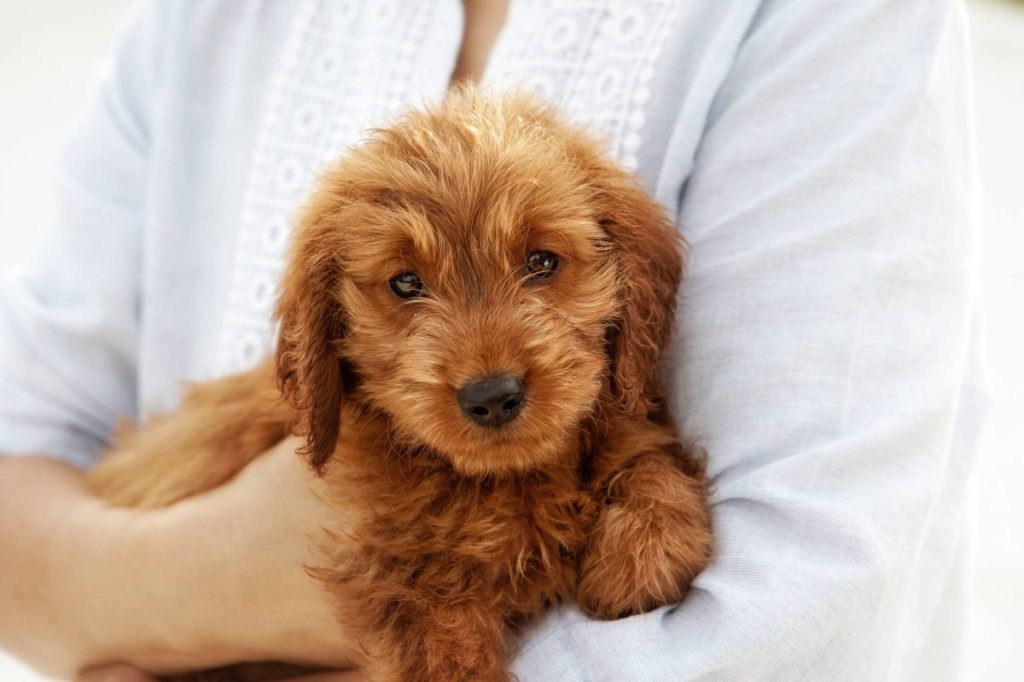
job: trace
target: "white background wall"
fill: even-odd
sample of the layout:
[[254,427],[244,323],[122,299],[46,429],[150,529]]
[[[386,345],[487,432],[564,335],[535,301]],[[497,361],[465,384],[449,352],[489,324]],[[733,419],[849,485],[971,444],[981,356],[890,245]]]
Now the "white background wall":
[[[976,48],[978,135],[982,180],[985,187],[982,278],[984,287],[988,353],[996,399],[973,473],[974,610],[969,639],[969,680],[1024,680],[1024,408],[1024,44],[1024,3],[998,0],[974,0],[969,3]],[[26,261],[52,215],[50,166],[61,140],[83,108],[96,72],[129,5],[129,0],[0,0],[0,269]],[[19,682],[39,679],[0,655],[0,682]]]
[[994,393],[993,408],[982,439],[973,476],[974,612],[968,641],[971,681],[1024,680],[1024,460],[1024,2],[970,1],[975,51],[977,134],[983,194],[982,266],[983,306],[987,351]]

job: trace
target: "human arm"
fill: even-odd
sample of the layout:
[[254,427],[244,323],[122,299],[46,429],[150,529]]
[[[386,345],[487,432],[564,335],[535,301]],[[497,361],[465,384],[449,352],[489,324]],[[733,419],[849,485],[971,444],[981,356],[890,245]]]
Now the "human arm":
[[667,370],[680,429],[706,447],[714,483],[715,556],[680,607],[621,622],[599,624],[567,611],[546,620],[527,640],[514,668],[525,679],[881,679],[905,675],[919,644],[912,635],[934,607],[955,538],[955,513],[972,426],[964,394],[972,310],[973,184],[963,9],[958,3],[827,2],[764,2],[713,104],[678,217],[693,250],[692,269],[681,296],[679,337]]
[[308,539],[332,513],[317,497],[318,479],[294,453],[297,442],[290,438],[262,457],[226,486],[168,509],[143,513],[108,508],[85,492],[81,474],[65,464],[46,458],[0,458],[0,537],[6,550],[0,568],[0,640],[5,648],[49,675],[68,676],[87,665],[123,661],[147,670],[168,671],[209,667],[247,660],[282,660],[340,667],[351,664],[343,637],[321,588],[302,568],[317,561]]
[[83,477],[74,467],[85,467],[96,457],[118,414],[131,418],[134,413],[134,348],[136,329],[134,293],[138,286],[138,247],[145,200],[147,104],[151,99],[155,60],[151,38],[157,17],[149,10],[137,12],[121,39],[117,56],[103,74],[103,84],[72,137],[63,146],[55,167],[55,220],[45,244],[28,267],[3,273],[0,282],[0,455],[3,514],[0,605],[3,615],[1,645],[39,662],[79,654],[86,633],[65,614],[46,612],[42,601],[50,596],[44,576],[47,552],[57,527],[78,511]]
[[[285,452],[264,459],[255,472],[279,462],[296,485],[268,491],[258,477],[246,476],[215,496],[165,512],[145,515],[108,509],[85,493],[79,468],[94,462],[118,419],[137,419],[138,345],[146,311],[140,310],[143,248],[154,141],[154,110],[161,95],[166,45],[175,32],[174,4],[160,0],[141,4],[125,30],[92,104],[56,162],[56,221],[42,249],[26,268],[5,275],[0,285],[0,454],[0,572],[0,645],[52,674],[69,675],[79,666],[113,657],[156,668],[224,663],[255,657],[276,657],[339,663],[337,628],[317,586],[303,571],[304,532],[320,526],[297,522],[295,503],[310,499],[305,467]],[[276,528],[302,546],[270,536]]]

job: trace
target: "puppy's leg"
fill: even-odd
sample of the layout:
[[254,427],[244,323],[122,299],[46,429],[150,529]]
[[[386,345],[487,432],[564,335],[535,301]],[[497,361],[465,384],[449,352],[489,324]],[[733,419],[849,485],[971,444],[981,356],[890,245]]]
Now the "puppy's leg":
[[702,461],[684,448],[671,427],[648,421],[629,421],[624,419],[614,424],[601,450],[594,458],[590,490],[600,510],[581,561],[577,600],[585,611],[599,618],[616,618],[646,611],[681,600],[690,582],[708,563],[711,546],[710,520],[707,505],[708,492]]
[[480,603],[454,601],[447,603],[427,598],[414,604],[396,605],[384,629],[376,639],[376,649],[368,667],[371,679],[392,682],[506,682],[510,679],[507,670],[503,619],[491,609]]
[[216,487],[229,479],[250,461],[286,436],[295,415],[281,398],[272,378],[271,365],[267,362],[253,370],[192,387],[179,410],[152,419],[141,430],[120,434],[113,449],[88,475],[91,490],[116,506],[147,508],[167,506],[181,499]]

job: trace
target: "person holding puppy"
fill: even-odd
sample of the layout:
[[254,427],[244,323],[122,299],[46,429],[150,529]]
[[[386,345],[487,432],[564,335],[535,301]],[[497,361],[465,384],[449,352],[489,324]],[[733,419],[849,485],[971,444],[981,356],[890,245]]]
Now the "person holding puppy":
[[302,566],[313,560],[305,538],[329,512],[316,498],[317,480],[293,454],[297,443],[286,439],[221,488],[156,513],[111,511],[84,492],[80,470],[93,464],[121,416],[138,417],[173,407],[185,379],[206,379],[248,366],[266,353],[273,336],[269,308],[291,213],[321,166],[395,108],[441,94],[453,78],[475,77],[491,88],[522,84],[606,134],[610,150],[670,212],[692,246],[692,267],[682,292],[677,335],[662,373],[675,420],[707,450],[714,488],[715,557],[680,605],[621,622],[592,621],[566,605],[527,630],[513,669],[522,679],[858,678],[955,676],[956,633],[943,626],[958,619],[961,488],[985,396],[977,365],[972,239],[974,199],[963,9],[957,2],[893,5],[882,0],[839,6],[800,0],[756,3],[588,2],[556,9],[543,3],[487,4],[395,1],[378,3],[157,3],[139,6],[94,105],[65,150],[58,173],[60,209],[53,236],[27,271],[5,278],[0,291],[0,453],[0,618],[0,645],[52,675],[68,675],[88,665],[120,661],[154,672],[272,659],[342,667],[333,615]]

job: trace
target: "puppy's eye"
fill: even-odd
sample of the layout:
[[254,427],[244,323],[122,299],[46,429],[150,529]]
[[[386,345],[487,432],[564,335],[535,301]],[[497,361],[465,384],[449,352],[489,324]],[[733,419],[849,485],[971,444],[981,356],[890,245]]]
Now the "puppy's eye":
[[404,299],[412,299],[424,294],[425,286],[421,279],[414,273],[410,272],[405,272],[393,278],[389,281],[389,286],[392,292],[397,296]]
[[528,276],[534,280],[540,280],[550,278],[558,268],[559,264],[559,259],[558,255],[548,251],[536,251],[529,254],[526,264],[526,271]]

